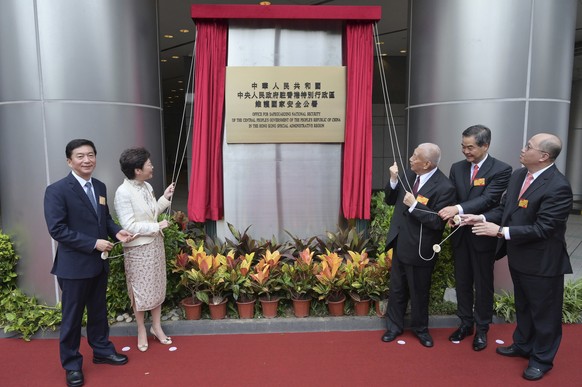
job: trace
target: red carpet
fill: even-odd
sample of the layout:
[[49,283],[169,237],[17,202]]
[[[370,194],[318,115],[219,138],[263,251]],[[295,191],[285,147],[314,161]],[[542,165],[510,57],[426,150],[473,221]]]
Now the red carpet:
[[[430,329],[436,344],[433,348],[423,348],[408,330],[400,337],[406,344],[382,343],[380,331],[188,336],[174,336],[174,345],[178,350],[171,352],[168,348],[150,339],[150,349],[144,353],[137,351],[133,337],[112,337],[119,351],[126,345],[132,348],[126,352],[130,359],[126,366],[94,365],[91,361],[91,351],[85,340],[82,345],[86,386],[292,386],[532,386],[582,386],[582,367],[580,351],[582,347],[582,325],[565,325],[562,343],[553,369],[539,382],[526,382],[521,375],[528,361],[521,358],[504,358],[495,353],[497,338],[510,345],[514,324],[500,324],[491,326],[488,348],[478,354],[471,349],[471,340],[467,339],[459,344],[453,344],[446,339],[453,329]],[[1,386],[65,386],[64,375],[58,359],[58,341],[53,339],[39,339],[28,342],[18,339],[0,339]]]

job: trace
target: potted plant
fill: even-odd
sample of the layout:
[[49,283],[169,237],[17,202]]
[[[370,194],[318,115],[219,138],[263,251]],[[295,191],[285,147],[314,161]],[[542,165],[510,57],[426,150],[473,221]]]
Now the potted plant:
[[370,308],[371,294],[374,284],[373,272],[374,268],[369,263],[368,255],[364,249],[361,253],[348,251],[349,257],[346,262],[345,268],[346,276],[346,286],[348,293],[353,301],[355,314],[359,316],[367,316]]
[[376,313],[380,318],[385,315],[388,300],[390,283],[390,274],[392,258],[392,248],[386,253],[381,253],[375,258],[371,264],[372,270],[370,277],[371,286],[370,297],[375,301]]
[[279,293],[282,287],[281,282],[281,269],[279,262],[281,256],[278,250],[273,252],[266,250],[259,262],[255,266],[253,271],[250,275],[253,281],[254,287],[261,303],[264,317],[269,318],[275,317],[278,305],[280,295]]
[[196,249],[194,242],[188,241],[188,246],[192,249],[192,254],[188,256],[189,267],[183,272],[183,282],[186,286],[196,290],[195,297],[209,306],[212,319],[222,319],[226,314],[227,290],[227,284],[226,280],[227,276],[226,257],[221,254],[212,255],[205,253],[203,243]]
[[305,317],[309,315],[310,305],[312,297],[313,289],[316,280],[314,272],[314,264],[313,257],[314,253],[308,247],[300,252],[298,257],[291,263],[283,263],[281,270],[282,272],[282,283],[289,296],[293,303],[294,313],[296,317]]
[[345,266],[341,257],[336,253],[331,253],[326,249],[326,253],[319,255],[320,263],[316,265],[315,274],[317,281],[313,289],[317,293],[320,300],[325,299],[328,305],[329,314],[334,316],[343,315],[343,309],[345,301]]
[[184,311],[186,319],[191,320],[197,320],[201,318],[202,306],[202,302],[198,299],[197,294],[201,287],[203,282],[201,277],[195,278],[197,275],[188,274],[192,268],[193,262],[190,260],[190,256],[184,252],[180,252],[177,256],[175,262],[175,267],[172,272],[180,273],[180,280],[179,284],[187,289],[188,289],[190,296],[181,300],[180,303]]
[[254,258],[254,252],[249,254],[241,255],[236,259],[233,257],[234,253],[226,255],[227,261],[227,277],[226,275],[227,287],[229,288],[236,303],[238,312],[240,318],[254,318],[254,306],[256,298],[255,291],[251,278],[251,265]]

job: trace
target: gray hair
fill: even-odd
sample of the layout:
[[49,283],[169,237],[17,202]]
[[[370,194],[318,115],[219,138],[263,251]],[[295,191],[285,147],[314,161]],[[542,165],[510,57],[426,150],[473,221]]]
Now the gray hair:
[[431,143],[422,143],[418,145],[418,148],[422,150],[424,158],[428,161],[435,167],[439,165],[441,158],[441,151],[438,145]]

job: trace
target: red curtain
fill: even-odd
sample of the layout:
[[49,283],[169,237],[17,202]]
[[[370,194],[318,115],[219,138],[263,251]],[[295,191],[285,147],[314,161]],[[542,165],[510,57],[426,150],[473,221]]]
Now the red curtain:
[[190,220],[197,222],[203,222],[207,220],[218,220],[222,218],[224,213],[223,200],[222,138],[227,42],[227,22],[220,20],[196,20],[196,47],[195,52],[193,130],[192,147],[192,163],[188,203],[188,216]]
[[373,24],[369,22],[348,22],[346,26],[346,34],[347,90],[346,117],[342,185],[342,206],[344,217],[348,219],[370,219],[370,209],[372,178],[372,93],[374,44],[373,39]]

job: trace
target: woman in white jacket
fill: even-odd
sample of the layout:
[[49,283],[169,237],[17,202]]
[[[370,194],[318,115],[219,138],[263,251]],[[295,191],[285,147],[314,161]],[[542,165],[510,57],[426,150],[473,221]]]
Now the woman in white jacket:
[[174,191],[173,183],[166,188],[163,196],[156,200],[152,186],[145,181],[153,177],[153,166],[150,160],[150,154],[145,148],[131,148],[122,152],[119,160],[121,169],[126,178],[116,191],[114,204],[118,219],[123,228],[137,236],[129,242],[123,244],[125,269],[128,292],[135,315],[138,329],[138,349],[144,353],[148,348],[147,332],[144,322],[145,311],[151,311],[152,323],[150,330],[151,334],[163,344],[171,344],[172,340],[164,332],[161,326],[161,306],[165,298],[166,290],[166,262],[162,230],[169,225],[166,219],[158,222],[158,215],[168,207]]

